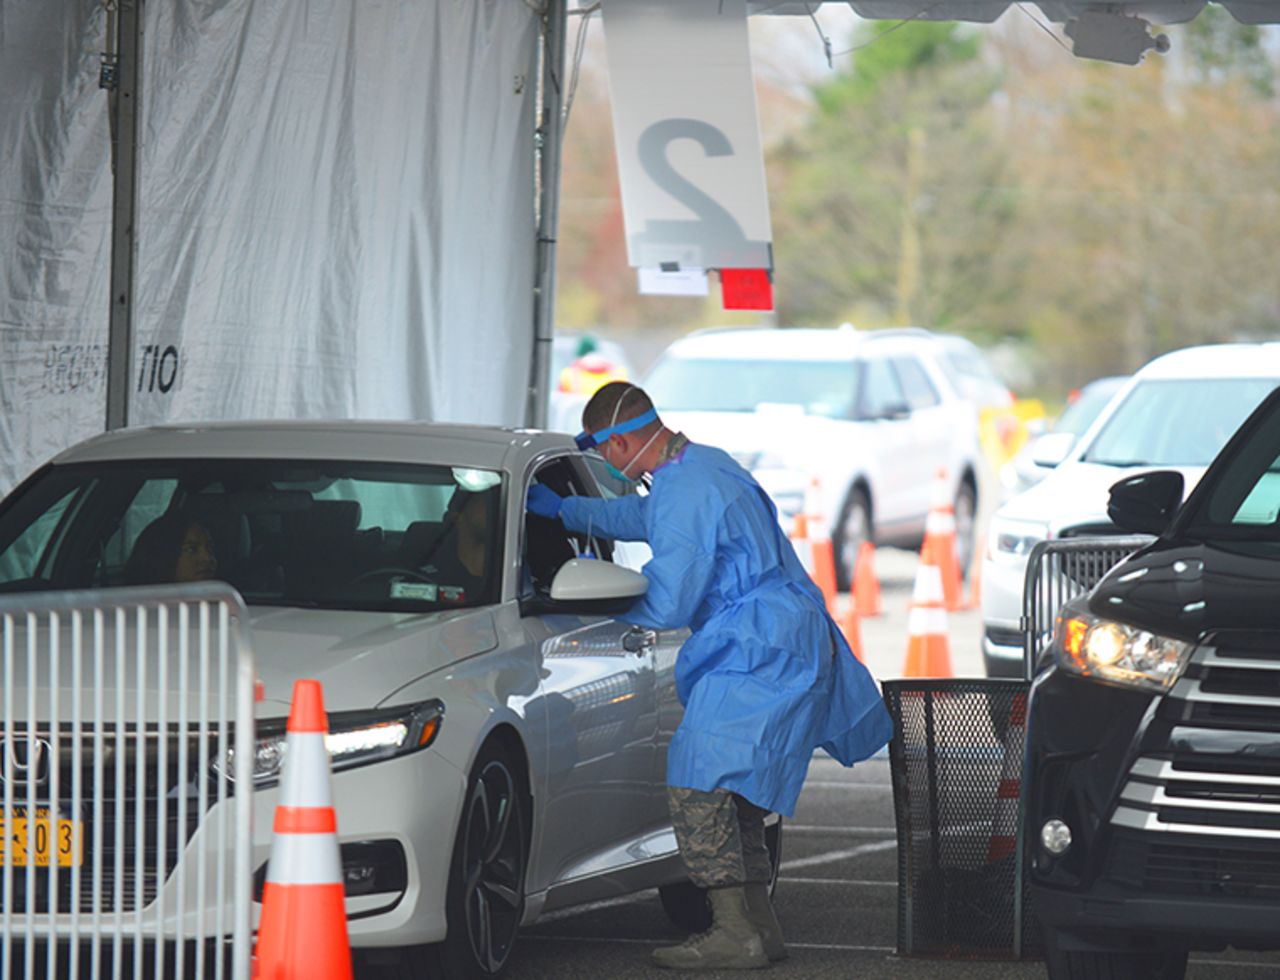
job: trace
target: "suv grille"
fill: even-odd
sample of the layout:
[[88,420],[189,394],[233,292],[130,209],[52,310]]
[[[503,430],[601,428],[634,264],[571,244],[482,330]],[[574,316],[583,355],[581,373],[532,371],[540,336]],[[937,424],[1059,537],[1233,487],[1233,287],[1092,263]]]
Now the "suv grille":
[[1113,825],[1137,830],[1198,834],[1239,841],[1251,839],[1280,841],[1280,636],[1273,634],[1221,634],[1195,650],[1187,672],[1160,704],[1158,716],[1172,725],[1168,750],[1151,752],[1134,761],[1112,820]]
[[1262,848],[1250,841],[1228,842],[1201,837],[1154,839],[1149,835],[1117,831],[1110,851],[1106,877],[1119,884],[1142,892],[1188,896],[1221,896],[1275,900],[1280,898],[1280,847]]
[[1133,533],[1123,529],[1116,525],[1109,522],[1099,522],[1095,523],[1082,524],[1065,527],[1058,531],[1057,537],[1066,539],[1120,536],[1127,536]]

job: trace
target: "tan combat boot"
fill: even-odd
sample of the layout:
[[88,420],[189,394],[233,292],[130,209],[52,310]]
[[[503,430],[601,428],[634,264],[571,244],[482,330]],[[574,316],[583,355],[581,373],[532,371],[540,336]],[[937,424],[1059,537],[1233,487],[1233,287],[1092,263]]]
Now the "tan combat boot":
[[779,961],[788,958],[788,952],[785,946],[781,928],[772,905],[767,885],[762,883],[748,883],[745,887],[745,895],[749,918],[762,937],[764,951],[771,962]]
[[695,935],[678,946],[658,948],[653,954],[653,962],[662,967],[687,970],[712,969],[757,969],[769,966],[769,958],[765,955],[762,937],[750,918],[744,887],[709,889],[712,912],[712,926],[708,931]]

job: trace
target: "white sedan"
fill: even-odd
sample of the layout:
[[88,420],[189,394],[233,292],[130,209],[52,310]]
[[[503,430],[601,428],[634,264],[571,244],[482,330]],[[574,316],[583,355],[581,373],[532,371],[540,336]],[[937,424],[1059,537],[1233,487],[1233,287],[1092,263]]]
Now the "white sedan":
[[1109,487],[1123,479],[1152,469],[1176,469],[1182,473],[1189,490],[1246,417],[1280,381],[1280,343],[1243,343],[1187,348],[1158,357],[1135,374],[1112,399],[1057,466],[1043,480],[1004,503],[992,518],[982,572],[983,650],[987,676],[1023,676],[1022,604],[1028,556],[1035,544],[1046,539],[1124,534],[1106,515]]
[[[637,571],[644,548],[568,534],[557,523],[525,514],[526,489],[536,480],[564,495],[608,496],[629,490],[610,481],[599,457],[581,454],[566,435],[483,427],[348,422],[344,423],[233,423],[132,430],[97,437],[59,456],[0,503],[0,592],[88,589],[215,577],[237,588],[247,604],[264,699],[258,706],[254,859],[259,884],[267,858],[288,699],[296,677],[319,678],[329,711],[334,790],[351,942],[358,960],[416,976],[439,969],[447,975],[494,976],[508,963],[518,927],[555,908],[658,886],[669,914],[688,929],[706,925],[706,899],[686,879],[669,822],[665,785],[666,747],[683,714],[674,692],[673,666],[686,633],[639,630],[617,618],[647,585]],[[781,824],[771,823],[769,837],[776,868]],[[408,735],[400,740],[371,737],[389,729]]]

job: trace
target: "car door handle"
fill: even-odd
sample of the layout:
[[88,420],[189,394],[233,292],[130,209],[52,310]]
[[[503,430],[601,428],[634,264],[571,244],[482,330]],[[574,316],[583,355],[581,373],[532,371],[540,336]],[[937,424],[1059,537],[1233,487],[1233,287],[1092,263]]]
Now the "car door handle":
[[639,653],[652,647],[657,643],[658,637],[657,631],[650,629],[638,627],[632,627],[622,636],[622,643],[624,650],[630,653]]

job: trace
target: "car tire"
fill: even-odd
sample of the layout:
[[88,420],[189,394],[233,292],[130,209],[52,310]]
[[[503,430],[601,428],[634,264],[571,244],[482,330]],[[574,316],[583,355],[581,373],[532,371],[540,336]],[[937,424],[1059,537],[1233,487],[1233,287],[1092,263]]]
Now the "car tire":
[[[710,927],[712,919],[711,909],[706,889],[686,880],[659,887],[659,896],[664,910],[670,920],[679,927],[691,933],[703,932]],[[768,891],[772,897],[776,887],[781,858],[782,834],[782,820],[780,817],[776,822],[765,826],[765,839],[771,860],[772,872]]]
[[961,575],[967,579],[970,572],[976,544],[977,512],[977,492],[975,486],[967,476],[958,487],[953,504],[953,509],[956,533],[956,549]]
[[1045,961],[1049,980],[1181,980],[1185,977],[1188,955],[1186,950],[1132,951],[1083,951],[1063,949],[1058,931],[1045,925],[1043,929]]
[[402,950],[401,967],[393,973],[401,980],[490,980],[501,975],[510,959],[524,907],[524,878],[528,860],[527,820],[522,779],[508,752],[499,743],[491,742],[483,748],[469,778],[450,868],[446,901],[447,935],[444,942]]
[[874,541],[871,502],[865,489],[859,486],[850,490],[842,507],[832,540],[837,589],[841,592],[848,592],[851,587],[859,549],[863,541]]

